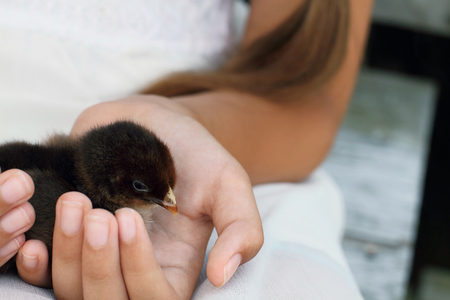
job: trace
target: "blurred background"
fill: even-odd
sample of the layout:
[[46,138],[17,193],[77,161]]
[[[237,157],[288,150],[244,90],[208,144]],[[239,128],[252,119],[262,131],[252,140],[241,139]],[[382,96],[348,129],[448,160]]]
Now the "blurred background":
[[336,141],[333,149],[323,166],[339,184],[345,197],[347,218],[344,246],[345,253],[357,282],[366,300],[450,300],[450,192],[447,188],[450,168],[450,34],[450,0],[376,0],[365,59],[348,113]]

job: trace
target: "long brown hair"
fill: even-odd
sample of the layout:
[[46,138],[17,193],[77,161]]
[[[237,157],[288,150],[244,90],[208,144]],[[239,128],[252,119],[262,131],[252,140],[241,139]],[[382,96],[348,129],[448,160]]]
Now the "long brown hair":
[[155,94],[170,97],[218,89],[233,89],[279,100],[283,99],[287,100],[300,93],[308,93],[324,84],[337,70],[341,64],[346,52],[349,27],[349,0],[307,0],[305,4],[301,5],[289,18],[274,30],[256,40],[248,46],[238,50],[234,55],[218,69],[213,71],[195,71],[175,73],[166,77],[144,90],[144,94]]

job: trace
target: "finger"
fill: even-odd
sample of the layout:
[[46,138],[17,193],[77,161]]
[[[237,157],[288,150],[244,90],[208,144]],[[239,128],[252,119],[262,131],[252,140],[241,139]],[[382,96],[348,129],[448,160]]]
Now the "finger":
[[106,210],[98,209],[94,209],[87,213],[84,222],[84,238],[82,254],[82,269],[83,291],[84,299],[128,299],[127,293],[121,271],[119,251],[118,232],[117,222],[113,215]]
[[[179,290],[180,296],[177,295],[169,282],[166,278],[155,256],[152,244],[149,238],[143,221],[141,217],[135,210],[128,208],[124,208],[116,211],[116,216],[119,227],[120,253],[120,257],[123,275],[130,299],[180,299],[188,299],[190,294],[187,288]],[[180,286],[184,286],[180,281]]]
[[56,205],[56,214],[53,238],[52,275],[53,286],[55,295],[58,299],[82,299],[82,247],[84,238],[83,225],[84,217],[86,213],[92,210],[92,203],[85,195],[77,192],[70,192],[62,195],[59,199]]
[[2,266],[16,254],[25,241],[24,232],[31,228],[35,219],[34,209],[30,204],[25,202],[30,199],[34,191],[34,185],[30,176],[24,172],[16,169],[11,169],[0,174],[0,266]]
[[0,219],[0,247],[3,247],[10,242],[16,237],[22,234],[31,228],[35,220],[34,210],[31,204],[26,202],[12,209],[3,215]]
[[218,239],[209,254],[207,266],[207,276],[211,283],[216,286],[222,286],[230,279],[240,265],[250,260],[255,256],[262,246],[263,242],[263,233],[261,221],[249,180],[248,181],[236,179],[236,173],[232,173],[234,178],[225,179],[224,182],[232,183],[226,186],[233,186],[225,191],[217,191],[221,198],[217,199],[212,208],[213,223],[218,233]]
[[4,265],[7,261],[8,261],[17,253],[24,243],[25,241],[25,236],[22,234],[13,239],[0,248],[0,266]]
[[37,240],[28,240],[19,251],[16,260],[16,264],[20,277],[25,281],[30,284],[38,286],[47,288],[51,287],[51,274],[48,261],[49,257],[47,248],[45,244],[41,241]]
[[10,169],[0,174],[0,216],[4,214],[12,208],[21,204],[25,202],[30,199],[34,191],[34,185],[32,180],[30,176],[26,173],[22,171],[15,169]]

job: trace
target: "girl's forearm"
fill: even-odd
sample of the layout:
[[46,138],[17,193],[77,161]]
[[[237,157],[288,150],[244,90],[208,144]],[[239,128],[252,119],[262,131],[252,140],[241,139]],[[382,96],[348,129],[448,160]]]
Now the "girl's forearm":
[[271,101],[258,96],[227,90],[220,90],[177,97],[173,99],[188,109],[199,122],[203,124],[211,133],[245,168],[254,184],[277,181],[297,181],[306,178],[325,158],[332,145],[336,133],[344,115],[354,87],[363,53],[368,30],[373,1],[365,1],[351,0],[351,23],[346,57],[338,72],[319,92],[307,97],[296,95],[298,101],[288,103]]
[[335,117],[331,105],[325,101],[301,101],[290,104],[279,104],[256,96],[230,91],[215,91],[205,93],[185,96],[175,98],[175,101],[187,107],[198,121],[209,130],[212,135],[241,163],[249,175],[253,184],[277,181],[296,181],[301,180],[308,176],[325,157],[332,144],[333,138],[338,127],[340,118]]

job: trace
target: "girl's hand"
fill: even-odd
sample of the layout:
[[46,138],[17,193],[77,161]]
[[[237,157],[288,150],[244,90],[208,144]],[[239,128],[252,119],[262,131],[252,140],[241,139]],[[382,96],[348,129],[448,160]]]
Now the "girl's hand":
[[[239,163],[197,122],[186,108],[165,98],[153,96],[137,96],[123,100],[99,104],[86,110],[75,123],[72,134],[77,135],[96,125],[109,123],[118,120],[132,120],[146,126],[156,134],[168,145],[174,159],[178,177],[175,192],[179,213],[176,217],[162,209],[155,214],[152,232],[148,239],[139,215],[128,209],[119,210],[115,216],[104,210],[92,209],[87,198],[77,192],[63,195],[58,202],[54,237],[52,274],[54,291],[58,298],[99,298],[122,299],[129,298],[190,299],[202,267],[207,243],[214,225],[220,236],[208,256],[207,275],[212,284],[220,286],[226,283],[239,265],[253,258],[262,246],[263,236],[261,223],[248,176]],[[64,224],[65,216],[71,216],[71,221]]]
[[24,232],[30,229],[34,223],[35,217],[34,209],[28,201],[31,197],[34,191],[34,185],[30,176],[26,173],[20,170],[14,169],[10,169],[0,174],[0,267],[2,266],[15,255],[24,244],[25,240]]

